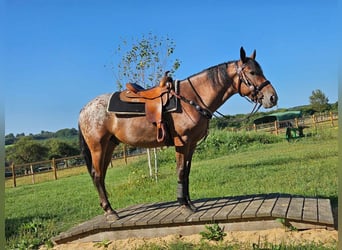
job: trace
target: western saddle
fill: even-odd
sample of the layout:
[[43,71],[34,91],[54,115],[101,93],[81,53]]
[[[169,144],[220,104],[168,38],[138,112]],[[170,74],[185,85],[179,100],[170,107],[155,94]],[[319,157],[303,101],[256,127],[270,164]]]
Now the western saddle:
[[167,103],[170,97],[170,91],[173,87],[173,79],[168,75],[169,71],[167,71],[164,76],[160,81],[158,85],[154,87],[149,89],[145,89],[139,85],[134,83],[126,83],[126,90],[122,91],[119,98],[123,101],[128,102],[145,103],[145,112],[146,118],[150,123],[156,124],[157,130],[157,141],[161,142],[165,140],[165,128],[164,124],[162,120],[162,114],[163,108]]

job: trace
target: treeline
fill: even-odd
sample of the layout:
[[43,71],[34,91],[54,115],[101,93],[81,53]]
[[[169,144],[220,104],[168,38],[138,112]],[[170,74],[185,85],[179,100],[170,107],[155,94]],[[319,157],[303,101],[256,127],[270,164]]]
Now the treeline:
[[74,128],[69,129],[68,128],[62,129],[56,132],[42,131],[38,134],[32,134],[26,135],[23,133],[15,135],[11,133],[5,136],[5,165],[7,166],[13,162],[16,164],[18,164],[41,161],[54,158],[61,158],[80,154],[80,150],[78,140],[78,130]]
[[25,137],[29,137],[33,139],[34,140],[45,140],[55,138],[55,139],[68,140],[76,140],[78,136],[78,130],[74,128],[68,129],[70,128],[67,128],[59,130],[56,132],[42,131],[38,134],[34,134],[30,133],[29,135],[25,135],[25,133],[20,133],[15,135],[12,133],[5,135],[5,145],[11,145],[13,144],[21,138]]

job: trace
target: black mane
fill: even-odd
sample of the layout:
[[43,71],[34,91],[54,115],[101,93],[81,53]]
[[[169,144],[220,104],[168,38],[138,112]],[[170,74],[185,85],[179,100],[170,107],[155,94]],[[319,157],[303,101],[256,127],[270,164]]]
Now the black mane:
[[236,61],[230,61],[228,62],[223,63],[213,66],[212,66],[199,72],[188,77],[189,78],[191,78],[200,74],[205,73],[206,73],[209,80],[214,84],[218,83],[218,82],[220,79],[226,82],[227,81],[229,81],[229,78],[226,70],[228,66],[228,64],[235,62]]

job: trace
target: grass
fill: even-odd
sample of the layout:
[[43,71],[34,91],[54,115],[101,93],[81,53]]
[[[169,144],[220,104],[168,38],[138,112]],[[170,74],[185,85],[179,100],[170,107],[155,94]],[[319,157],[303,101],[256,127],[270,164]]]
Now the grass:
[[[224,154],[219,149],[220,157],[208,151],[208,155],[204,152],[194,158],[190,180],[190,191],[192,199],[253,194],[284,193],[331,198],[334,206],[337,206],[337,167],[338,163],[337,128],[332,128],[324,131],[320,131],[314,136],[294,141],[290,143],[284,140],[270,144],[252,143],[248,146],[241,146]],[[5,194],[5,217],[7,249],[15,248],[22,249],[34,248],[41,244],[49,244],[49,238],[75,225],[102,213],[99,203],[97,194],[89,176],[84,167],[79,174],[72,173],[55,181],[51,180],[33,185],[18,185],[15,189],[6,185]],[[121,208],[135,204],[162,201],[174,201],[176,194],[176,173],[173,147],[158,153],[159,163],[159,174],[157,182],[149,177],[146,156],[130,159],[127,166],[121,161],[114,167],[108,169],[106,183],[110,196],[110,200],[114,208]]]

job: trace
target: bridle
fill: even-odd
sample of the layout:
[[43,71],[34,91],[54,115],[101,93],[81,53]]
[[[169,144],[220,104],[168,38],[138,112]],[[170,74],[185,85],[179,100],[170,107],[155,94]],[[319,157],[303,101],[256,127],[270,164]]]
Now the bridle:
[[[238,94],[239,92],[240,96],[244,97],[249,101],[253,102],[254,103],[258,103],[261,101],[262,97],[261,98],[257,97],[259,96],[259,94],[264,87],[270,84],[271,83],[267,80],[258,86],[257,86],[251,82],[251,81],[246,75],[244,71],[244,69],[246,66],[246,64],[242,64],[241,66],[238,66],[238,62],[235,62],[235,64],[236,72],[239,77],[238,90]],[[252,96],[251,100],[249,100],[246,96],[241,93],[241,86],[243,82],[252,92],[251,96]]]
[[[259,94],[264,87],[271,83],[267,80],[258,86],[252,83],[252,82],[246,75],[244,71],[246,64],[242,64],[241,66],[238,66],[238,61],[235,62],[236,73],[239,77],[238,92],[241,96],[246,98],[250,102],[255,104],[253,109],[247,117],[241,120],[247,120],[254,114],[259,110],[262,105],[261,101],[263,97],[259,98]],[[187,79],[192,89],[201,102],[205,108],[203,108],[199,105],[193,101],[186,98],[176,93],[172,89],[170,93],[177,98],[195,107],[196,110],[202,115],[208,119],[211,119],[213,115],[218,118],[220,116],[214,115],[216,113],[225,118],[228,118],[218,111],[211,112],[208,106],[204,103],[202,99],[194,87],[189,77]],[[241,86],[243,82],[247,87],[251,89],[252,93],[250,99],[241,93]],[[258,105],[259,102],[259,107]]]

